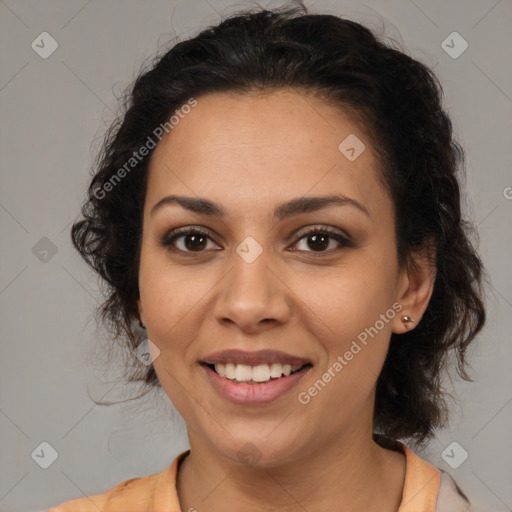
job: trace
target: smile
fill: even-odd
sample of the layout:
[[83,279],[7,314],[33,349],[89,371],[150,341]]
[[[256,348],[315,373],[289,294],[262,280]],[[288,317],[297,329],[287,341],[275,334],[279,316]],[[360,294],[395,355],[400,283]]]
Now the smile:
[[277,363],[269,365],[265,364],[252,367],[247,365],[229,363],[225,364],[209,364],[203,363],[199,365],[206,374],[207,379],[218,395],[229,402],[239,405],[263,405],[271,403],[286,395],[297,386],[299,382],[312,368],[311,363],[292,367],[291,365],[282,365]]
[[210,369],[214,370],[217,374],[228,379],[238,383],[244,382],[253,384],[265,382],[285,376],[286,377],[297,372],[306,366],[312,366],[308,363],[295,365],[275,363],[271,364],[262,364],[253,366],[242,364],[229,363],[225,364],[219,363],[208,365]]

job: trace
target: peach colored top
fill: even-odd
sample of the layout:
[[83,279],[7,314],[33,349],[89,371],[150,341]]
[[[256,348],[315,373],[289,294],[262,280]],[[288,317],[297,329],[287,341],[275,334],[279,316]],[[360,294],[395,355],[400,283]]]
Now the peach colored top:
[[[47,512],[120,512],[181,512],[176,487],[176,478],[180,462],[189,454],[190,449],[178,455],[167,469],[153,475],[125,480],[103,493],[71,500],[50,509]],[[455,502],[455,507],[445,508],[449,501],[444,504],[438,504],[438,497],[442,481],[446,481],[443,476],[449,477],[441,471],[419,457],[405,445],[398,443],[406,458],[406,472],[401,504],[398,512],[437,512],[447,510],[451,512],[467,510],[465,502],[455,496],[455,489],[446,484],[444,495],[449,494],[450,504]]]

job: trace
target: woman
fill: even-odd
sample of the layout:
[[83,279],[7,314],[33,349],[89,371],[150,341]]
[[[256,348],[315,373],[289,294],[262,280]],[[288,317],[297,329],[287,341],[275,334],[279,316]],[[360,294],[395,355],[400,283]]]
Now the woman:
[[458,179],[464,153],[452,136],[451,123],[441,104],[441,87],[429,68],[382,42],[360,24],[331,15],[313,15],[301,4],[287,9],[243,12],[171,48],[137,79],[126,101],[126,114],[110,129],[82,212],[84,218],[73,225],[72,238],[77,250],[108,284],[109,295],[100,312],[119,337],[128,339],[131,356],[138,365],[130,380],[162,388],[186,422],[190,448],[161,473],[128,480],[96,495],[63,503],[51,511],[251,511],[272,510],[416,512],[468,511],[469,503],[450,476],[418,457],[404,442],[420,447],[448,418],[440,381],[452,354],[464,379],[466,349],[484,325],[483,266],[470,240],[470,226],[461,216]]

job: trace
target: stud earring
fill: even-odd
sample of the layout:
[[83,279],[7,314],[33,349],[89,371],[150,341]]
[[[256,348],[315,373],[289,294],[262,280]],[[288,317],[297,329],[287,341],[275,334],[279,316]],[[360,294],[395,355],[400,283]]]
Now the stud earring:
[[407,316],[402,316],[401,321],[405,324],[407,328],[410,327],[406,324],[410,323],[414,323],[414,321],[411,317]]

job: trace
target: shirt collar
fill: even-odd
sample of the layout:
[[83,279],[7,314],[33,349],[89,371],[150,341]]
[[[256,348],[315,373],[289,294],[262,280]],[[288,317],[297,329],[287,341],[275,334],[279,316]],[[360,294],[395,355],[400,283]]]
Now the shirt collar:
[[[440,483],[441,471],[419,457],[410,449],[402,443],[395,442],[395,447],[406,456],[406,471],[401,503],[398,512],[435,512]],[[190,449],[179,454],[173,461],[170,467],[161,473],[155,487],[155,491],[153,507],[154,510],[168,510],[172,512],[181,512],[177,491],[177,475],[179,466],[186,456],[190,454]]]

